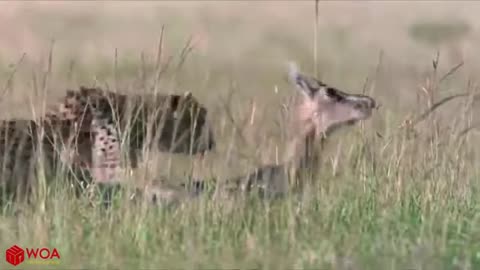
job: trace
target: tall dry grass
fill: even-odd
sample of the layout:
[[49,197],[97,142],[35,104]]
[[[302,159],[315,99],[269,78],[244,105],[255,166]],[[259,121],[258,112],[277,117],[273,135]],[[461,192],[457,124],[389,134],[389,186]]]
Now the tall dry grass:
[[[3,119],[41,115],[45,103],[51,103],[68,88],[83,84],[107,86],[125,92],[158,91],[162,92],[191,90],[209,109],[218,144],[217,150],[209,155],[200,175],[211,181],[241,174],[266,161],[274,162],[284,149],[283,104],[293,91],[284,79],[284,60],[294,59],[326,82],[351,92],[364,92],[375,97],[382,105],[372,119],[331,137],[319,171],[320,178],[301,197],[293,196],[279,201],[265,202],[254,197],[243,201],[227,201],[202,197],[176,207],[153,207],[146,203],[132,204],[129,199],[132,190],[118,190],[111,208],[102,207],[101,196],[74,196],[70,186],[63,184],[63,174],[44,181],[55,183],[42,189],[32,206],[5,204],[0,221],[0,248],[4,250],[15,243],[23,247],[49,246],[57,248],[61,256],[60,265],[48,268],[247,268],[422,269],[475,269],[480,267],[479,216],[479,174],[477,71],[477,4],[472,2],[372,3],[345,3],[319,2],[317,18],[314,1],[301,3],[192,3],[51,3],[2,3],[0,31],[5,38],[0,54],[1,110]],[[409,26],[426,21],[447,21],[461,17],[472,29],[454,48],[462,53],[447,54],[451,47],[427,47],[408,35]],[[169,173],[172,181],[188,179],[192,164],[191,157],[149,154],[143,169],[127,178],[132,183]],[[184,45],[191,39],[193,50]]]

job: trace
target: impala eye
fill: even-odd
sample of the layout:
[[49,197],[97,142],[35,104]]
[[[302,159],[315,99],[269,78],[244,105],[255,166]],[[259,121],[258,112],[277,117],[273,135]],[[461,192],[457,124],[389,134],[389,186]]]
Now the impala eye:
[[359,110],[364,108],[364,105],[361,103],[356,103],[354,106],[355,109]]
[[341,95],[339,93],[336,89],[331,87],[327,87],[325,90],[326,94],[329,98],[334,99],[336,101],[340,101],[344,99],[345,98]]

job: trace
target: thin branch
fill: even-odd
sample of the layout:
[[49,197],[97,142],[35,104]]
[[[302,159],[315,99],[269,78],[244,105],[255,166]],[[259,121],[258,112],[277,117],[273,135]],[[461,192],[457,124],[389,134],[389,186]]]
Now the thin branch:
[[118,48],[115,48],[114,55],[114,65],[113,69],[114,77],[114,89],[113,89],[115,93],[117,93],[118,77]]
[[[446,97],[441,100],[437,102],[431,106],[424,112],[417,117],[412,122],[413,125],[416,125],[427,118],[430,114],[439,108],[439,107],[452,100],[461,97],[465,97],[470,96],[470,93],[464,93],[460,94],[457,94]],[[476,96],[479,94],[475,95]]]
[[469,127],[464,129],[458,133],[457,138],[457,140],[464,136],[469,132],[475,129],[480,128],[480,123],[476,123],[478,124],[475,124]]
[[182,49],[180,55],[180,59],[176,69],[179,70],[183,65],[188,55],[193,49],[194,47],[192,43],[193,38],[194,37],[190,36],[187,41],[185,45]]
[[[242,131],[245,130],[241,127],[247,125],[250,118],[246,117],[243,121],[240,121],[244,123],[239,125],[235,119],[234,120],[233,114],[231,110],[231,105],[232,95],[233,91],[229,91],[229,96],[228,94],[227,100],[223,100],[221,103],[226,116],[229,121],[233,126],[235,133],[241,140],[245,145],[248,145],[248,141],[245,137]],[[241,158],[248,160],[252,158],[252,157],[245,154],[243,152],[237,151],[237,154],[239,154]],[[255,155],[254,160],[255,163],[259,163],[259,160]]]
[[453,74],[461,67],[465,64],[464,63],[463,61],[461,62],[460,63],[456,65],[452,68],[444,75],[439,79],[439,83],[440,83],[444,80],[446,79]]
[[[165,25],[162,25],[157,49],[157,54],[155,64],[155,75],[153,89],[154,87],[154,92],[155,94],[158,90],[158,84],[163,73],[164,69],[162,69],[161,64],[162,57],[163,55],[164,37]],[[168,66],[168,62],[167,61],[166,66],[167,67]]]
[[26,53],[23,53],[19,60],[15,65],[6,82],[4,86],[0,95],[0,102],[1,102],[9,90],[11,90],[12,85],[14,77],[18,69],[18,68],[21,64],[26,56]]

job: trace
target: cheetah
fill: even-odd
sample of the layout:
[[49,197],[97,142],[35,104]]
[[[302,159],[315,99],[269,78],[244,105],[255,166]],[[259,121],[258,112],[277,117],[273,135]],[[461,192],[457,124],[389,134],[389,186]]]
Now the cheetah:
[[39,170],[42,169],[48,181],[53,177],[52,173],[57,172],[59,162],[62,158],[63,140],[70,132],[68,131],[71,123],[67,121],[59,122],[52,122],[48,118],[36,120],[22,119],[0,120],[0,201],[4,202],[17,198],[21,200],[26,198],[29,199],[33,189],[38,182]]
[[[121,158],[121,149],[127,150],[131,167],[136,168],[141,156],[140,152],[146,147],[163,152],[190,154],[198,154],[201,158],[205,152],[215,149],[215,139],[207,121],[207,110],[189,91],[182,95],[125,95],[98,88],[89,88],[81,86],[79,90],[67,90],[66,95],[57,107],[48,112],[47,116],[52,122],[65,121],[71,121],[70,126],[74,126],[77,134],[91,134],[82,141],[71,145],[75,148],[68,162],[79,163],[91,171],[94,181],[99,182],[110,182],[115,180],[118,173],[123,166]],[[70,141],[76,140],[71,137]]]
[[[46,169],[53,170],[56,165],[64,165],[74,170],[81,170],[90,174],[94,181],[104,183],[117,181],[118,172],[122,166],[120,158],[122,136],[128,130],[127,144],[130,148],[132,165],[136,166],[138,152],[146,143],[156,147],[161,151],[180,153],[202,154],[215,148],[215,140],[206,122],[207,110],[188,92],[183,95],[137,96],[129,96],[115,93],[97,88],[80,87],[79,91],[69,90],[61,103],[53,106],[44,116],[37,120],[17,119],[0,121],[0,156],[2,160],[0,174],[0,183],[3,195],[21,195],[28,198],[38,177],[37,171],[40,164]],[[153,130],[152,138],[147,138],[148,129]]]

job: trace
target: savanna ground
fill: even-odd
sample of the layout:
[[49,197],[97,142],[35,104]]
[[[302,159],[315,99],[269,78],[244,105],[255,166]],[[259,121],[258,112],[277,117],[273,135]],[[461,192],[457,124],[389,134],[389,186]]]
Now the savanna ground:
[[[315,1],[292,2],[171,2],[19,2],[1,2],[0,7],[0,53],[1,119],[34,117],[41,114],[43,100],[50,104],[68,89],[82,85],[101,85],[127,92],[150,91],[160,68],[172,60],[155,85],[160,91],[180,93],[189,90],[208,107],[218,142],[218,149],[209,155],[200,173],[204,178],[223,178],[243,173],[262,162],[274,162],[283,150],[282,102],[294,92],[285,79],[285,62],[295,59],[303,70],[349,92],[366,92],[382,104],[371,120],[336,134],[324,152],[320,178],[300,200],[293,197],[269,203],[254,199],[232,205],[226,201],[203,198],[172,209],[133,204],[123,199],[109,209],[92,206],[87,197],[74,198],[66,185],[60,184],[40,192],[33,207],[4,207],[0,221],[0,250],[13,246],[57,248],[61,256],[59,265],[41,266],[24,263],[16,267],[51,269],[96,268],[160,268],[381,269],[480,269],[480,175],[478,99],[473,96],[479,82],[480,2],[319,2],[317,48],[315,53]],[[150,157],[146,172],[134,175],[129,182],[167,173],[181,178],[189,173],[191,159],[178,156],[157,155]],[[429,108],[449,95],[472,93],[443,103],[432,112]],[[164,30],[161,57],[158,48],[163,24]],[[193,49],[182,52],[190,37]],[[425,111],[430,112],[426,118],[418,117]],[[0,267],[12,267],[1,260]]]

